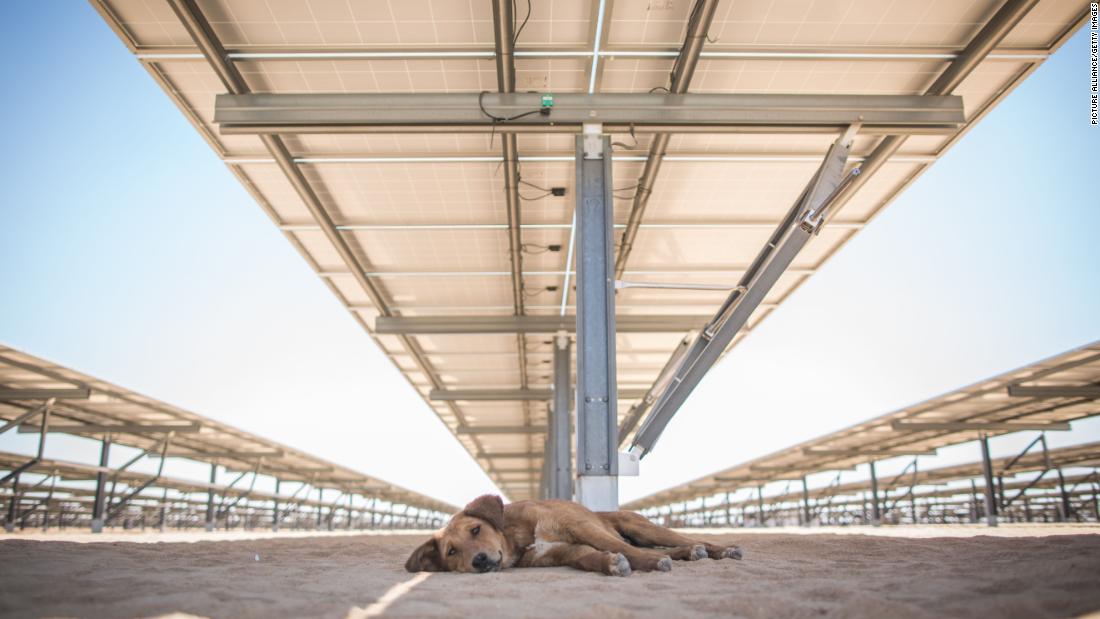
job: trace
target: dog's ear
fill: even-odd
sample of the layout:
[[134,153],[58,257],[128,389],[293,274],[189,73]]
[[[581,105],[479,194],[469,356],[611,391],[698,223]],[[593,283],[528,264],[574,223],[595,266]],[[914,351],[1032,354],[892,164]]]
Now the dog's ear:
[[433,537],[416,549],[409,558],[405,565],[405,569],[410,572],[431,572],[444,571],[441,557],[436,539]]
[[463,513],[469,516],[476,517],[488,522],[498,530],[503,531],[504,525],[503,500],[497,495],[482,495],[470,503],[464,508]]

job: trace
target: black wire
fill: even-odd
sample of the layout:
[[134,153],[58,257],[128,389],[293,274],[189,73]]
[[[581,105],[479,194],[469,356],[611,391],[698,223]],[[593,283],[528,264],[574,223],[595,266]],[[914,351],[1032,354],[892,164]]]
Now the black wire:
[[548,188],[540,186],[520,178],[518,182],[538,190],[550,193],[552,190]]
[[489,131],[488,138],[488,147],[493,148],[493,142],[496,138],[496,123],[501,122],[507,122],[511,120],[518,120],[522,118],[529,117],[529,115],[541,113],[541,110],[532,110],[528,112],[524,112],[514,115],[514,117],[499,117],[488,112],[485,108],[485,96],[488,95],[488,90],[483,90],[477,93],[477,106],[488,119],[493,121],[493,126],[492,131]]
[[490,91],[481,91],[478,98],[478,102],[480,110],[485,116],[496,122],[507,122],[523,118],[532,115],[541,113],[541,109],[538,109],[522,113],[509,117],[496,116],[490,113],[484,106],[483,100],[485,95],[490,94]]
[[630,125],[630,130],[629,134],[633,140],[634,143],[631,145],[621,142],[612,142],[611,145],[613,147],[618,146],[627,150],[632,150],[638,148],[638,140],[635,134],[635,130],[632,122]]
[[[521,33],[527,24],[532,12],[531,0],[528,0],[527,5],[527,13],[520,27],[515,33],[512,44],[513,49]],[[516,13],[516,4],[515,0],[512,0],[513,14],[513,28],[515,28],[514,20]]]
[[544,199],[551,196],[553,192],[549,192],[533,197],[525,196],[517,191],[517,195],[518,195],[520,199],[527,201],[535,201]]
[[[703,0],[697,0],[688,18],[687,25],[689,31],[698,16],[699,12],[703,5]],[[678,55],[675,61],[669,76],[669,81],[670,85],[674,83],[674,77],[682,60],[682,55]],[[709,35],[709,27],[708,31],[703,34],[705,40],[711,43],[716,43],[718,39],[711,39]],[[669,88],[660,87],[666,90],[670,92]]]
[[657,86],[653,88],[651,88],[648,92],[651,94],[659,90],[663,90],[667,93],[671,94],[671,93],[670,89],[664,86]]

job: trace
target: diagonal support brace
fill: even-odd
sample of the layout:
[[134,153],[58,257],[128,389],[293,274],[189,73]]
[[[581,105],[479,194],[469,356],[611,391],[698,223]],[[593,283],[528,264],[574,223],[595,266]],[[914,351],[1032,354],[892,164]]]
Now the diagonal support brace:
[[816,235],[828,219],[833,201],[857,172],[858,168],[846,175],[844,171],[853,139],[860,126],[854,123],[833,143],[815,175],[727,299],[684,354],[672,378],[633,440],[631,451],[642,457],[651,451],[669,422],[704,376],[719,359],[754,311],[812,236]]

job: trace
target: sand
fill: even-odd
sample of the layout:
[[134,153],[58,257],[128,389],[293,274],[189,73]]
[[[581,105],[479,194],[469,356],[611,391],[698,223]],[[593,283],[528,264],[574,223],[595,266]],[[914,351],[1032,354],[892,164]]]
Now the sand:
[[516,570],[484,575],[410,574],[401,569],[405,557],[425,534],[341,535],[312,536],[227,534],[114,535],[106,539],[89,535],[19,535],[0,540],[0,617],[152,617],[178,613],[211,617],[570,617],[617,618],[736,617],[1078,617],[1100,609],[1100,529],[1094,527],[1007,527],[992,531],[975,527],[891,527],[808,532],[722,531],[707,538],[738,541],[746,552],[745,560],[676,562],[671,573],[638,573],[623,579],[559,568]]

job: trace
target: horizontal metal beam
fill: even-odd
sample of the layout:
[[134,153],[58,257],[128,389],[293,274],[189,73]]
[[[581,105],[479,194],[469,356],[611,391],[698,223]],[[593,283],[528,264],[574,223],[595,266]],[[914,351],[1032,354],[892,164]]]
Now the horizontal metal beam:
[[496,459],[537,458],[543,457],[543,452],[527,452],[520,451],[516,452],[500,452],[494,453],[482,452],[478,452],[476,457],[480,459]]
[[42,389],[36,389],[0,388],[0,402],[26,400],[44,400],[52,398],[61,399],[88,399],[92,390],[86,388]]
[[1100,398],[1100,385],[1074,386],[1032,386],[1010,385],[1007,389],[1008,395],[1014,397],[1055,398]]
[[[286,455],[283,450],[232,451],[187,452],[174,450],[170,450],[167,455],[169,457],[175,457],[196,459],[207,458],[226,458],[249,459],[268,457],[278,458]],[[159,454],[150,454],[151,457],[159,457]]]
[[959,431],[974,430],[1005,431],[1024,431],[1028,430],[1047,431],[1070,431],[1070,424],[1059,422],[972,422],[968,421],[950,422],[893,421],[891,425],[894,430],[901,431]]
[[[379,316],[375,322],[375,332],[379,334],[397,334],[412,335],[433,334],[556,333],[560,331],[574,333],[576,329],[575,316],[429,316],[405,317]],[[701,328],[706,324],[708,317],[685,315],[622,315],[616,317],[616,331],[620,333],[631,332],[672,332],[679,333]]]
[[[957,49],[950,47],[935,48],[900,46],[868,52],[864,47],[783,47],[741,46],[699,52],[700,57],[718,60],[759,60],[902,61],[953,60],[960,55]],[[251,46],[246,49],[229,49],[226,56],[231,60],[297,61],[310,60],[435,60],[494,59],[497,55],[492,50],[442,49],[411,45],[377,50],[317,48],[290,48],[283,46]],[[672,49],[646,49],[616,48],[595,50],[578,48],[574,45],[561,45],[551,49],[516,50],[511,53],[517,58],[574,58],[587,60],[596,55],[602,58],[675,58],[680,52]],[[135,57],[142,62],[155,63],[201,60],[205,58],[198,47],[143,45]],[[1002,48],[985,57],[989,60],[1014,61],[1046,59],[1051,52],[1041,47]]]
[[493,434],[541,434],[547,431],[546,426],[472,426],[464,425],[457,428],[456,432],[459,434],[474,435]]
[[[819,467],[815,464],[808,463],[804,465],[777,466],[761,465],[753,465],[749,467],[751,471],[770,473],[774,473],[815,472]],[[855,467],[830,467],[829,470],[839,471],[842,470],[849,470]]]
[[703,94],[621,93],[598,94],[554,94],[550,106],[545,105],[543,93],[465,93],[391,94],[335,93],[331,94],[226,94],[216,96],[215,120],[223,134],[259,134],[405,132],[445,131],[450,132],[579,132],[584,123],[603,123],[607,132],[619,126],[645,131],[674,132],[682,130],[765,129],[835,129],[862,122],[865,132],[883,131],[894,135],[954,130],[965,121],[961,97],[912,95]]
[[[50,425],[49,432],[55,432],[77,434],[105,434],[109,433],[128,434],[147,434],[172,432],[181,433],[197,433],[201,431],[201,424],[195,424],[157,425],[127,424],[108,425],[96,424]],[[40,429],[36,426],[20,425],[18,433],[38,433]]]
[[743,483],[750,482],[756,479],[752,477],[714,477],[715,481],[721,483]]
[[[531,401],[551,400],[554,392],[550,389],[464,389],[460,390],[430,390],[429,399],[435,401]],[[645,395],[646,389],[620,389],[618,393],[620,398],[629,399],[636,399]]]
[[933,456],[937,454],[936,449],[863,449],[859,448],[845,449],[830,449],[808,448],[803,450],[803,454],[810,456],[837,456],[846,457],[851,456],[855,457],[862,456],[888,457],[901,456]]

